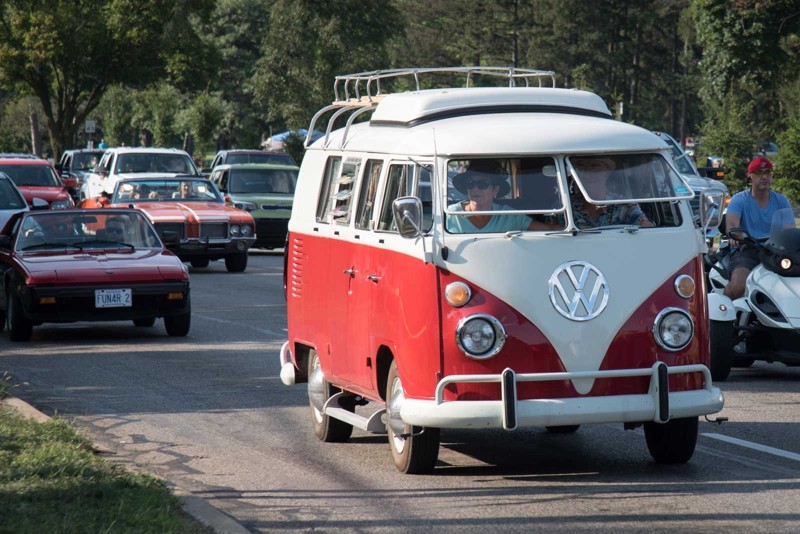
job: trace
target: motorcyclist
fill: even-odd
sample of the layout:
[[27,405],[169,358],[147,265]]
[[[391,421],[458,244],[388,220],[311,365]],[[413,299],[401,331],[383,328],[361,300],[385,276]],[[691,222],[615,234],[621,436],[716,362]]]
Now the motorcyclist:
[[726,216],[726,229],[728,233],[730,246],[735,249],[731,255],[731,277],[723,293],[732,300],[741,297],[744,293],[746,280],[751,270],[759,264],[759,248],[735,241],[730,235],[732,228],[743,228],[751,238],[758,240],[769,237],[773,214],[778,210],[784,208],[791,208],[789,201],[784,195],[771,190],[773,178],[773,165],[767,158],[760,156],[753,159],[748,166],[747,172],[750,188],[735,194],[729,203]]

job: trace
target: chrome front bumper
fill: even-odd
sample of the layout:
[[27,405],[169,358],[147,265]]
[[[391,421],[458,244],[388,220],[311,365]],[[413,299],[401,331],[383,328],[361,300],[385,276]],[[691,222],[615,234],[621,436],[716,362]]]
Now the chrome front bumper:
[[[602,371],[528,374],[518,374],[507,368],[501,374],[477,375],[456,375],[445,377],[438,383],[434,400],[404,399],[399,413],[405,423],[417,426],[445,428],[501,428],[512,430],[522,427],[572,425],[590,423],[641,422],[666,422],[671,418],[691,417],[719,412],[725,403],[720,388],[713,387],[710,372],[705,365],[668,366],[658,361],[652,368]],[[650,385],[647,393],[631,395],[601,396],[588,396],[571,398],[518,400],[516,393],[516,383],[522,382],[631,377],[650,376]],[[444,401],[444,390],[448,385],[459,383],[501,383],[501,399],[485,401]],[[699,390],[672,392],[668,391],[668,375],[701,372],[704,377],[704,388]]]

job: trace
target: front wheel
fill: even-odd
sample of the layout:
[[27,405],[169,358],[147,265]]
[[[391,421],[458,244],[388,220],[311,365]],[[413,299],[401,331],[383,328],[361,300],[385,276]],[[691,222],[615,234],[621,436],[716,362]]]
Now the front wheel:
[[226,269],[230,272],[244,272],[246,269],[248,261],[248,256],[247,251],[243,253],[237,253],[231,254],[225,257],[225,261]]
[[689,461],[693,455],[695,449],[698,433],[698,417],[673,419],[665,423],[648,422],[644,424],[644,432],[648,449],[655,462],[661,464],[670,464],[685,463]]
[[440,442],[440,428],[424,428],[403,424],[399,417],[399,411],[404,399],[404,392],[395,361],[392,362],[388,377],[386,394],[387,404],[386,425],[389,443],[394,463],[398,470],[407,474],[427,473],[433,471],[437,461]]
[[176,337],[183,337],[187,335],[190,329],[191,323],[191,303],[188,296],[187,297],[186,308],[182,314],[165,316],[164,321],[165,328],[169,336]]
[[710,320],[710,370],[713,381],[725,381],[728,377],[730,373],[732,364],[734,329],[733,322],[727,321],[718,321]]
[[7,324],[9,332],[9,339],[12,341],[29,341],[32,336],[32,330],[33,326],[32,322],[25,317],[22,310],[22,305],[18,295],[10,290],[8,294],[7,313]]
[[[323,413],[322,408],[329,398],[334,394],[340,392],[340,389],[332,385],[325,379],[321,368],[317,351],[313,349],[309,352],[308,367],[308,378],[307,387],[314,434],[323,442],[329,442],[340,443],[348,441],[353,431],[353,426]],[[356,409],[353,402],[344,403],[340,401],[340,406],[352,412]],[[343,399],[349,401],[353,399]]]

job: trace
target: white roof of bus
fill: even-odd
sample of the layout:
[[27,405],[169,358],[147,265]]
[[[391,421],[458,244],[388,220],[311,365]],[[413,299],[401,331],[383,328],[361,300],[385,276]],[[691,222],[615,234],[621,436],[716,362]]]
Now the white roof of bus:
[[[496,155],[650,151],[659,151],[668,148],[662,139],[645,129],[612,119],[600,97],[591,93],[563,89],[519,88],[476,88],[435,90],[387,95],[378,105],[370,121],[352,125],[345,141],[346,151],[426,156],[470,155],[489,154]],[[341,147],[344,128],[332,132],[326,149],[337,150]],[[576,103],[587,104],[582,109],[600,116],[585,115],[586,111],[565,112],[564,107],[577,107]],[[455,115],[445,118],[423,118],[440,111]],[[516,103],[530,104],[535,107],[522,112],[516,110]],[[326,142],[323,136],[310,149],[322,149]],[[491,106],[505,106],[492,114]],[[553,106],[557,106],[560,112],[552,112]],[[461,107],[464,113],[453,111]]]
[[513,87],[500,87],[498,88],[453,88],[389,94],[383,97],[371,119],[374,122],[388,122],[407,123],[433,115],[450,112],[458,109],[481,108],[488,106],[515,106],[564,107],[612,116],[602,98],[593,93],[570,89]]

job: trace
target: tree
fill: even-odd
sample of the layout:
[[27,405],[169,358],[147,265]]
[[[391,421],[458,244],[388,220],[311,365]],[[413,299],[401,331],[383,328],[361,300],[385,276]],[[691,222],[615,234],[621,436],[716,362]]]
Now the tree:
[[336,75],[389,67],[387,42],[402,30],[402,19],[392,3],[365,2],[358,0],[276,0],[270,11],[269,28],[258,64],[255,84],[259,103],[269,102],[268,119],[281,127],[285,125],[292,129],[307,126],[314,113],[323,105],[333,100],[333,82]]
[[196,96],[190,106],[183,115],[183,122],[192,133],[195,141],[194,153],[204,159],[206,152],[214,149],[214,141],[226,111],[226,104],[218,93],[210,93],[206,91]]
[[55,158],[59,157],[63,149],[73,145],[76,134],[90,112],[96,108],[106,90],[113,84],[121,83],[133,87],[142,87],[155,80],[168,79],[183,87],[192,87],[202,67],[199,63],[215,55],[203,52],[206,48],[186,20],[192,16],[207,16],[213,6],[213,0],[86,0],[79,2],[59,0],[44,3],[37,0],[14,0],[0,3],[0,83],[28,92],[36,97],[41,103]]

